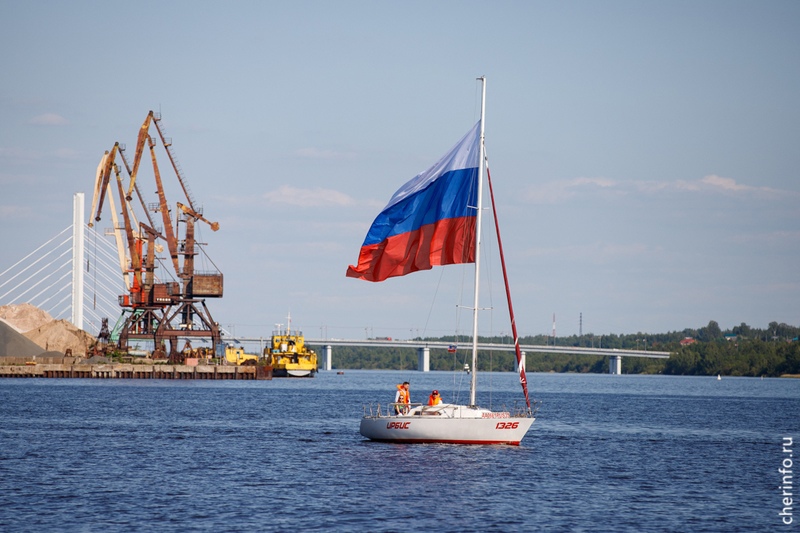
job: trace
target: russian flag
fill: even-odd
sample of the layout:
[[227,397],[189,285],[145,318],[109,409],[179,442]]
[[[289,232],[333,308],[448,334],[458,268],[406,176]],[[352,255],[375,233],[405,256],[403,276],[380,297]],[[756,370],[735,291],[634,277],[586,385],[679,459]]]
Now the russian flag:
[[429,270],[434,266],[474,262],[477,193],[479,166],[480,120],[456,145],[433,166],[419,174],[396,191],[387,205],[376,218],[369,230],[361,248],[357,266],[349,265],[346,276],[375,282],[421,270]]

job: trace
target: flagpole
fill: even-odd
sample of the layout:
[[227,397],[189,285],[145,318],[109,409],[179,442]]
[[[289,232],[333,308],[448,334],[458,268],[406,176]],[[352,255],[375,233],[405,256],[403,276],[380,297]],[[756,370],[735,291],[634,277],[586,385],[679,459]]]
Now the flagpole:
[[475,249],[474,301],[473,310],[473,326],[472,367],[470,387],[470,405],[477,405],[476,397],[477,375],[478,366],[477,362],[478,340],[479,285],[480,259],[480,243],[482,216],[482,193],[484,154],[484,126],[485,112],[486,78],[483,76],[478,78],[482,83],[480,129],[479,150],[478,180]]

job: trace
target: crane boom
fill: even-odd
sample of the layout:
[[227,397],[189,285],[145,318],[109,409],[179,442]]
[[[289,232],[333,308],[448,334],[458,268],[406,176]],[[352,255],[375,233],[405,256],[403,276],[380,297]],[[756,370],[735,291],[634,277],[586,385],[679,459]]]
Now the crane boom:
[[152,162],[159,200],[159,209],[161,212],[167,244],[175,271],[180,276],[181,270],[179,266],[178,257],[179,253],[176,239],[172,223],[164,189],[154,149],[155,145],[155,141],[151,138],[149,142]]
[[193,209],[195,203],[189,190],[187,182],[173,153],[171,147],[171,140],[165,137],[164,132],[160,123],[161,119],[160,112],[157,117],[155,117],[153,121],[155,125],[169,159],[189,206]]
[[[143,211],[144,212],[149,224],[151,227],[155,226],[149,211],[146,205],[143,197],[139,188],[138,183],[134,182],[132,186],[136,193]],[[132,169],[125,156],[125,151],[124,147],[120,144],[119,153],[120,157],[124,164],[129,177],[133,175]]]
[[[98,168],[92,204],[91,212],[94,216],[94,221],[101,221],[100,215],[103,206],[106,190],[110,179],[110,175],[119,144],[120,143],[116,143],[110,152],[106,152],[101,160],[101,164]],[[92,227],[94,224],[90,221],[88,225]]]
[[108,191],[107,192],[112,217],[114,234],[116,243],[119,262],[125,285],[127,291],[130,291],[130,280],[126,273],[128,263],[128,259],[122,237],[113,195],[111,189],[111,184],[109,183],[107,187]]
[[120,200],[125,230],[127,239],[131,262],[131,270],[133,273],[133,283],[131,291],[138,293],[141,289],[142,285],[141,272],[141,239],[137,239],[137,235],[134,234],[129,211],[129,205],[126,199],[118,167],[114,165],[116,170],[117,184]]
[[[136,183],[136,178],[144,147],[145,141],[150,140],[149,131],[149,127],[154,115],[152,109],[148,114],[140,129],[138,134],[136,147],[135,151],[133,168],[130,174],[130,182],[126,197],[129,202],[132,198],[132,193]],[[152,140],[151,143],[152,148]]]
[[183,211],[186,214],[202,221],[206,223],[211,227],[212,231],[218,231],[219,227],[219,222],[211,222],[191,208],[177,201],[177,207]]
[[[104,155],[102,156],[97,168],[91,207],[90,214],[94,215],[100,193],[100,190],[102,186],[102,180],[103,170],[105,167],[106,161],[109,155],[109,151],[105,151]],[[95,226],[91,218],[88,224],[89,228]]]

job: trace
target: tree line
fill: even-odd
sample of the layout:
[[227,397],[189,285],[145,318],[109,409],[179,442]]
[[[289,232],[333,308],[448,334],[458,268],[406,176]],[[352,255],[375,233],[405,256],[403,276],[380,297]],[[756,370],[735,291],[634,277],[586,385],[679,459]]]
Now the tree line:
[[[647,333],[594,335],[588,334],[556,338],[540,335],[520,338],[520,343],[526,345],[550,345],[617,349],[667,351],[671,354],[669,359],[622,357],[622,373],[686,375],[777,376],[788,374],[800,374],[800,327],[774,322],[764,329],[754,328],[744,323],[724,331],[713,319],[705,327],[658,334]],[[348,347],[336,347],[333,359],[334,369],[376,369],[415,370],[418,365],[416,351],[408,348]],[[604,373],[608,371],[608,358],[586,355],[537,353],[527,350],[526,367],[529,372],[577,372]],[[430,370],[452,371],[462,369],[465,364],[471,364],[471,338],[446,336],[437,338],[421,337],[412,340],[447,342],[459,347],[455,353],[437,349],[430,350]],[[478,371],[515,371],[516,364],[514,352],[496,351],[480,351]],[[513,344],[509,336],[479,337],[481,343]]]

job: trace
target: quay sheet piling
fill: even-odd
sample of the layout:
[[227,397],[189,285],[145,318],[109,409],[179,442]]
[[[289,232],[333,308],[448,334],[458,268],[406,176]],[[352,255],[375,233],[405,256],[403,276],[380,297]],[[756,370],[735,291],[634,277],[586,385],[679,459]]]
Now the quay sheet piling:
[[56,378],[132,379],[198,379],[267,380],[272,379],[271,368],[253,366],[181,365],[113,364],[26,364],[24,365],[0,365],[0,378],[21,377]]

